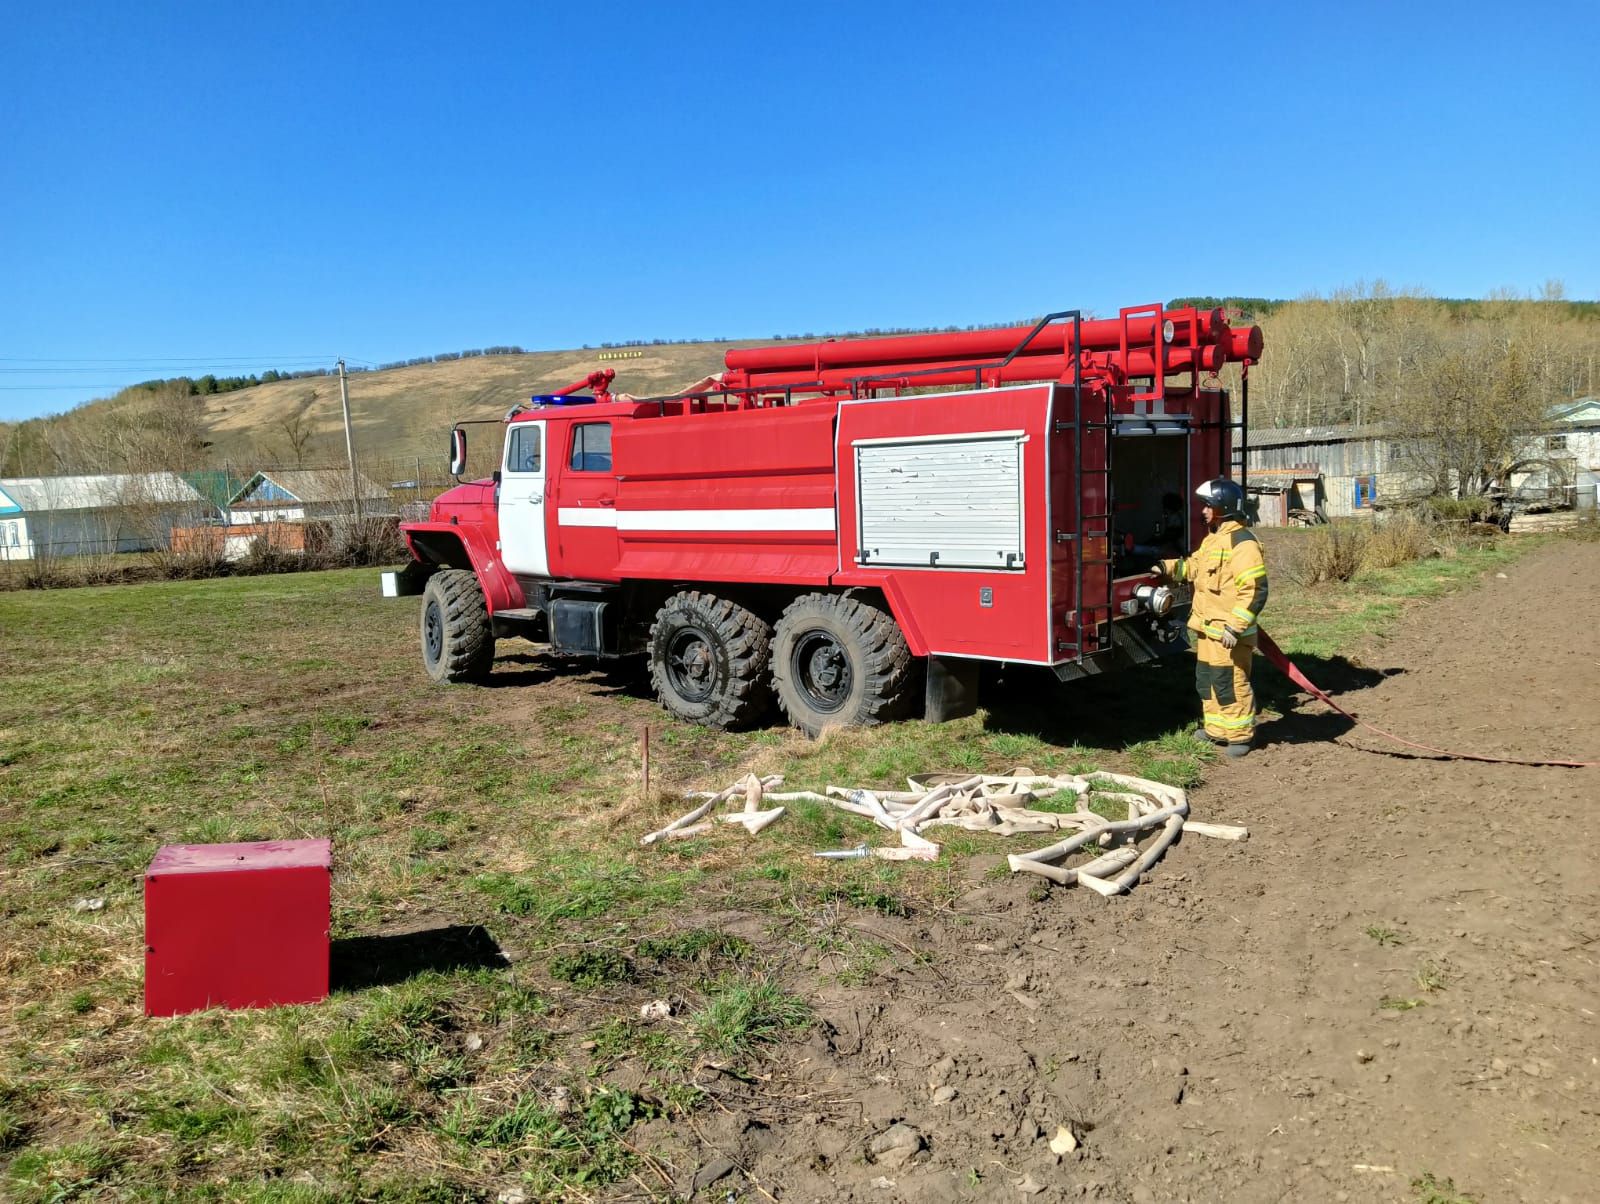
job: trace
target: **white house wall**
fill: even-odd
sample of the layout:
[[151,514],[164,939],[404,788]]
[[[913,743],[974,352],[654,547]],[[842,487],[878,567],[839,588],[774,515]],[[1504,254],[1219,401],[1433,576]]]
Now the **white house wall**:
[[13,561],[32,560],[34,551],[32,540],[29,533],[27,517],[15,516],[0,520],[0,561]]
[[151,551],[169,545],[172,526],[191,518],[186,510],[180,514],[167,513],[143,518],[134,526],[105,511],[75,511],[31,514],[0,519],[0,560],[21,560]]
[[235,508],[230,511],[229,518],[230,525],[242,525],[273,522],[304,522],[308,517],[307,506],[293,506],[275,505],[268,507],[245,507]]

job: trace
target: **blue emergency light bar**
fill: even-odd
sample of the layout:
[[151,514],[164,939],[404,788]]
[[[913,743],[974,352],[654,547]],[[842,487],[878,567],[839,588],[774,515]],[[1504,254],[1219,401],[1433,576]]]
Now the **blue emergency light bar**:
[[530,405],[535,407],[550,406],[582,405],[595,404],[596,400],[593,396],[575,395],[532,395],[530,399]]

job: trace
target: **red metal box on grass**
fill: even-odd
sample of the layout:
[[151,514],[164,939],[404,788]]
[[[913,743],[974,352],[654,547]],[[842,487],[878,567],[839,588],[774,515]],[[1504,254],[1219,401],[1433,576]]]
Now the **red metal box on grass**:
[[211,1007],[246,1008],[318,1001],[328,995],[331,844],[327,839],[162,847],[150,865],[145,876],[146,1015],[175,1015]]

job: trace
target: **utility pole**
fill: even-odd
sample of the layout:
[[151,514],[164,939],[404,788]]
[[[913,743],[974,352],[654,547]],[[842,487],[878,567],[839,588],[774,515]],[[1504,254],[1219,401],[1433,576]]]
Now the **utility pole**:
[[345,437],[346,441],[352,491],[352,501],[354,518],[358,524],[362,517],[357,468],[353,445],[353,439],[348,396],[345,362],[342,358],[338,361],[338,370]]

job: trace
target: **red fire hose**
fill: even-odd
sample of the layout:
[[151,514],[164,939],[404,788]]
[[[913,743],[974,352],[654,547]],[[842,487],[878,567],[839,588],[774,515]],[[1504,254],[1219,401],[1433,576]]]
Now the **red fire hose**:
[[1267,659],[1295,684],[1356,724],[1400,745],[1452,759],[1530,766],[1549,766],[1569,768],[1600,767],[1600,762],[1547,759],[1526,759],[1499,757],[1445,750],[1409,741],[1361,720],[1334,702],[1327,693],[1310,681],[1264,631],[1258,631],[1258,646]]

